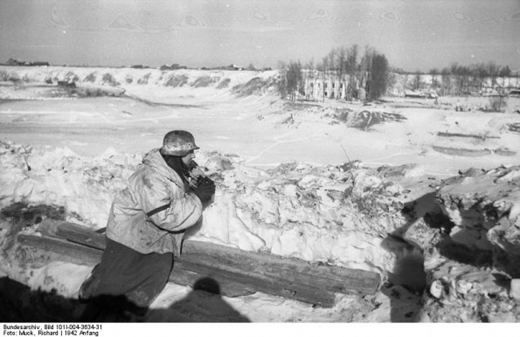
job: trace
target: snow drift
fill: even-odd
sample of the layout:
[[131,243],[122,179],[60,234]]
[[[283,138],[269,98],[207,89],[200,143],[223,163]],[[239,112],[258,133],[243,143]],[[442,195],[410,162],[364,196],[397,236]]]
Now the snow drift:
[[[491,170],[471,170],[444,180],[424,176],[411,165],[396,167],[365,168],[358,161],[336,166],[317,166],[300,163],[289,163],[270,170],[261,170],[244,166],[241,157],[213,152],[200,152],[196,160],[217,183],[217,191],[214,203],[205,209],[202,224],[189,232],[189,240],[203,240],[248,250],[295,257],[316,262],[377,271],[387,280],[386,286],[398,281],[410,290],[423,292],[423,309],[417,316],[417,320],[440,322],[518,321],[520,317],[518,280],[520,273],[517,260],[520,250],[520,197],[518,188],[520,167],[502,167]],[[113,195],[124,186],[125,180],[140,163],[141,156],[116,153],[107,153],[100,157],[85,159],[66,149],[36,150],[30,146],[2,142],[0,156],[2,194],[0,200],[4,215],[12,204],[42,205],[61,210],[63,219],[98,229],[105,225]],[[414,281],[421,274],[405,275],[398,270],[415,258],[424,269],[424,280]],[[13,243],[8,236],[17,234],[13,229],[2,234],[4,250]],[[32,225],[18,230],[32,232],[41,218]],[[73,273],[85,274],[89,271],[79,267]],[[15,271],[4,265],[3,272],[9,274]],[[61,290],[68,293],[73,285],[69,284]]]
[[[223,155],[217,152],[202,152],[197,155],[198,162],[216,182],[217,190],[214,203],[205,210],[201,226],[189,232],[192,239],[205,240],[246,250],[266,252],[349,267],[377,271],[381,273],[391,270],[396,258],[395,253],[382,248],[381,244],[389,234],[405,224],[406,218],[400,213],[408,192],[398,183],[384,177],[384,170],[365,169],[358,162],[337,166],[316,167],[308,164],[289,163],[267,171],[246,167],[238,156]],[[141,161],[141,156],[110,153],[94,158],[83,158],[66,149],[36,150],[30,146],[2,142],[0,164],[3,168],[0,178],[1,185],[0,204],[2,208],[18,202],[34,205],[42,204],[65,208],[66,220],[98,229],[105,226],[113,196],[125,186],[125,181]]]

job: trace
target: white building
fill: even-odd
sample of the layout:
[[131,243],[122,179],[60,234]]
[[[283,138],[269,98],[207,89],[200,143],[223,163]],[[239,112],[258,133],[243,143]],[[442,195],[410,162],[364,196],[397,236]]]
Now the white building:
[[319,72],[309,73],[311,72],[305,72],[304,86],[303,90],[304,94],[302,98],[308,100],[323,100],[324,98],[333,99],[352,99],[346,96],[349,94],[349,85],[354,84],[355,87],[350,92],[358,92],[359,85],[357,80],[350,81],[350,77],[346,76],[341,81],[338,76],[330,75],[325,75]]

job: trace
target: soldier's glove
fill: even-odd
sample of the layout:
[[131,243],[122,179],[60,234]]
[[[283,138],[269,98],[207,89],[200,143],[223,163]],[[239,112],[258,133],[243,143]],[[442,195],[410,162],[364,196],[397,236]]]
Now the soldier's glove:
[[207,202],[211,199],[215,192],[215,185],[213,181],[209,178],[207,177],[200,177],[200,178],[197,185],[198,186],[193,189],[194,192],[201,201],[203,203]]

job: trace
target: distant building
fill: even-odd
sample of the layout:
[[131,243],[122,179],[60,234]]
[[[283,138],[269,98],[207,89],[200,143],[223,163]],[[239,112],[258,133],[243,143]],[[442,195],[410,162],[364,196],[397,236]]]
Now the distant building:
[[405,98],[426,98],[426,94],[424,94],[424,93],[411,90],[405,90],[404,95]]
[[28,64],[31,66],[44,66],[46,67],[50,65],[49,62],[42,62],[36,61],[38,62],[32,62]]
[[164,71],[165,70],[173,70],[182,69],[186,69],[186,66],[181,66],[178,64],[170,64],[172,65],[165,64],[167,65],[162,65],[159,69]]
[[76,86],[75,82],[71,81],[67,81],[63,80],[65,81],[57,81],[58,87],[63,88],[76,88]]
[[352,99],[351,95],[355,91],[359,96],[359,81],[353,77],[352,80],[349,76],[345,76],[340,80],[336,75],[324,75],[318,72],[313,73],[306,71],[304,75],[305,77],[303,85],[304,99],[311,100],[323,100],[324,98],[335,99]]
[[228,70],[232,70],[239,71],[244,70],[244,67],[243,66],[239,66],[234,64],[232,64],[227,67]]
[[21,61],[14,59],[10,58],[7,62],[7,65],[14,66],[47,66],[51,65],[47,62],[43,62],[39,61],[35,62],[29,62]]
[[7,62],[8,65],[13,66],[23,66],[28,64],[24,61],[20,61],[15,59],[10,58]]

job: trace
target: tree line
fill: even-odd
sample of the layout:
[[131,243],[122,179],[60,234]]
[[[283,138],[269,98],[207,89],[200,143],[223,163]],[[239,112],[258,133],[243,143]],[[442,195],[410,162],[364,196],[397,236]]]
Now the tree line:
[[407,72],[401,69],[391,67],[385,55],[370,46],[365,46],[362,51],[357,44],[349,47],[334,48],[315,65],[314,59],[304,64],[299,61],[279,62],[280,73],[279,90],[282,97],[294,100],[299,96],[305,95],[305,82],[309,80],[322,79],[333,79],[345,84],[345,98],[374,100],[384,95],[389,87],[393,85],[396,80],[396,74],[413,76],[411,80],[405,84],[410,90],[422,90],[425,86],[424,75],[432,75],[431,88],[442,95],[462,95],[481,90],[489,83],[495,87],[498,83],[497,79],[515,76],[509,66],[500,66],[493,62],[481,63],[464,66],[455,62],[441,69],[433,68],[427,73],[417,72]]
[[[436,68],[431,69],[427,74],[432,76],[431,89],[441,92],[441,95],[465,95],[481,91],[485,87],[489,85],[492,87],[499,87],[498,82],[499,78],[515,77],[519,74],[514,74],[510,67],[497,65],[493,62],[472,64],[467,66],[461,65],[455,62],[440,70]],[[413,74],[411,85],[413,90],[421,90],[424,86],[424,74],[418,71]],[[407,73],[397,68],[396,73],[407,74]]]
[[513,73],[509,66],[502,66],[498,65],[491,61],[487,63],[479,63],[473,64],[466,66],[460,65],[456,62],[452,63],[449,67],[445,67],[440,70],[436,68],[432,68],[429,72],[429,74],[434,75],[445,74],[461,76],[468,76],[485,78],[488,77],[511,77]]

